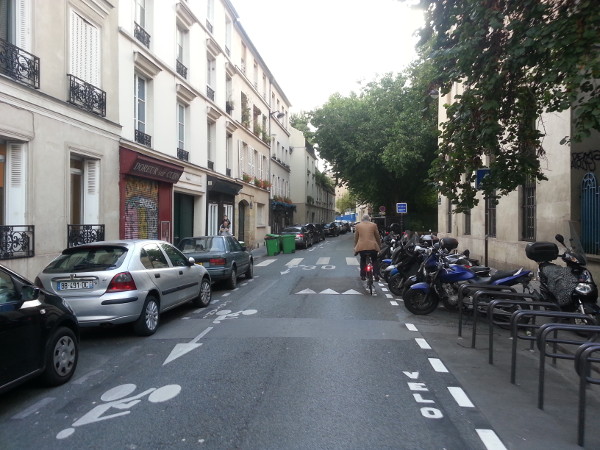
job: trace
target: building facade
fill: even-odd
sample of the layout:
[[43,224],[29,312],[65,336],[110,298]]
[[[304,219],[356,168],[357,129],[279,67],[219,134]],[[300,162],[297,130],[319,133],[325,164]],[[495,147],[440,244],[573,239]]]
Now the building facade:
[[291,127],[290,141],[291,163],[292,168],[290,181],[291,185],[291,199],[296,208],[294,219],[294,223],[327,223],[333,221],[335,217],[335,189],[331,180],[324,174],[318,170],[317,163],[318,158],[313,147],[308,145],[302,132]]
[[[543,144],[547,157],[540,162],[547,181],[528,183],[505,197],[500,198],[497,204],[480,197],[478,205],[467,213],[455,214],[449,200],[441,196],[438,200],[438,229],[441,235],[450,235],[458,238],[461,249],[469,248],[473,256],[490,265],[501,269],[521,266],[530,269],[536,269],[536,263],[526,258],[525,247],[529,242],[538,241],[556,242],[554,236],[560,232],[567,240],[574,233],[578,235],[585,251],[589,267],[596,279],[600,279],[600,166],[597,162],[600,155],[600,136],[597,132],[584,142],[560,145],[562,137],[572,135],[572,110],[559,113],[545,114],[539,119],[546,136]],[[460,92],[460,86],[456,85],[446,97],[440,99],[439,122],[446,120],[445,109],[440,105],[451,103]]]

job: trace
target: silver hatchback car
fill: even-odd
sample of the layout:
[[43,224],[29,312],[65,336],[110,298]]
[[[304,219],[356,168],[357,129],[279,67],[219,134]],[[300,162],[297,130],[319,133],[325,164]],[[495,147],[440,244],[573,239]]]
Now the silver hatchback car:
[[37,276],[36,285],[64,298],[74,311],[81,326],[100,326],[133,322],[136,333],[145,336],[153,334],[158,326],[160,313],[189,301],[200,307],[208,306],[212,297],[210,276],[205,268],[196,264],[193,258],[187,258],[171,244],[158,240],[119,240],[97,242],[66,249]]

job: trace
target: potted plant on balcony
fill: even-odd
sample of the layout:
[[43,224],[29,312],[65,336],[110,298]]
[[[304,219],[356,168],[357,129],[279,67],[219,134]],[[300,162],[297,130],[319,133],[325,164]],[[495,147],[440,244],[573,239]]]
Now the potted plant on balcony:
[[242,176],[242,180],[247,183],[250,183],[252,179],[252,177],[251,176],[245,173],[243,173]]

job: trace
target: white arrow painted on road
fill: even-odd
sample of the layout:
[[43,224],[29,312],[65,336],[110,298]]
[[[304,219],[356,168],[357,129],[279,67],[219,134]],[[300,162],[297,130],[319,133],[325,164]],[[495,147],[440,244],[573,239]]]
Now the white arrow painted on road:
[[334,290],[330,289],[328,289],[321,291],[320,294],[334,294],[339,295],[339,293]]
[[303,290],[296,293],[297,294],[315,294],[316,292],[310,289],[305,289]]
[[197,348],[203,344],[201,343],[196,343],[209,332],[213,329],[213,327],[209,327],[201,333],[188,343],[180,343],[176,344],[174,348],[171,352],[167,358],[163,363],[163,366]]
[[350,295],[362,295],[362,294],[352,289],[349,290],[344,292],[341,294]]

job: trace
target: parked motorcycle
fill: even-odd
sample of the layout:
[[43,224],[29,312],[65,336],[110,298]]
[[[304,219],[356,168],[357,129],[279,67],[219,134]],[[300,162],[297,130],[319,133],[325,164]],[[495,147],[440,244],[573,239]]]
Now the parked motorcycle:
[[388,286],[391,292],[396,295],[401,295],[402,290],[402,286],[405,280],[416,272],[425,254],[430,250],[419,245],[419,236],[417,233],[405,234],[397,245],[392,254],[392,258],[389,260],[389,264],[380,271],[383,279],[388,282]]
[[402,294],[405,307],[412,313],[416,315],[424,315],[432,313],[441,301],[447,309],[456,309],[458,305],[458,290],[460,285],[465,282],[494,285],[512,286],[518,284],[525,284],[529,282],[531,272],[522,269],[498,272],[489,277],[489,268],[485,267],[478,268],[479,272],[465,265],[451,264],[446,260],[449,252],[457,248],[459,242],[453,238],[444,238],[439,241],[439,246],[435,246],[426,259],[422,262],[417,275],[412,278]]
[[[560,233],[554,237],[566,250],[560,255],[558,246],[551,242],[535,242],[527,245],[525,251],[528,258],[538,263],[538,274],[540,285],[539,292],[528,285],[527,290],[537,296],[542,301],[550,301],[556,303],[564,312],[576,312],[596,316],[600,311],[598,304],[598,288],[586,267],[587,261],[576,234],[573,230],[571,233],[570,246],[566,246],[564,238]],[[559,256],[567,266],[560,266],[551,262],[557,259]]]

